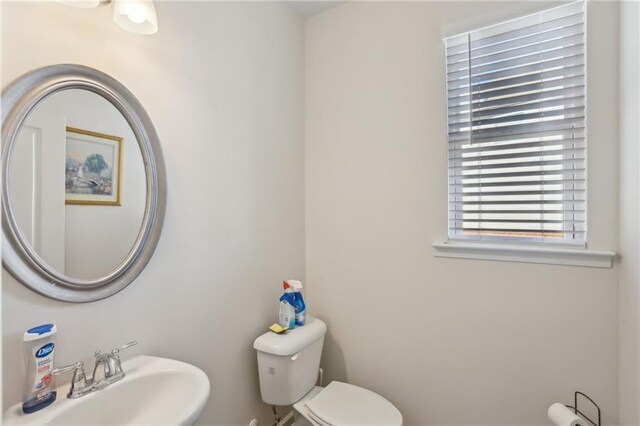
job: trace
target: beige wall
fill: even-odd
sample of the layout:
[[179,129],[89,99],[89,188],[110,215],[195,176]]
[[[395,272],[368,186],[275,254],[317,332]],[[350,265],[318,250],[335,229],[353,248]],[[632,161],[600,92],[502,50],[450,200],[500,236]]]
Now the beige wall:
[[123,356],[141,353],[170,357],[199,365],[211,377],[211,398],[202,416],[201,424],[246,424],[258,414],[265,425],[272,419],[260,399],[252,340],[277,318],[277,300],[281,278],[304,277],[303,125],[302,106],[303,29],[301,19],[280,4],[155,2],[161,30],[152,37],[137,36],[120,30],[113,22],[110,8],[83,10],[66,7],[57,3],[2,3],[2,86],[34,67],[59,63],[78,63],[98,68],[119,80],[139,98],[157,127],[167,166],[168,200],[164,231],[155,255],[140,277],[123,292],[100,302],[77,305],[52,301],[29,291],[5,272],[2,277],[4,406],[20,401],[23,372],[20,339],[25,328],[51,320],[59,325],[57,364],[83,359],[89,364],[94,348],[107,349],[136,338],[140,345]]
[[[312,312],[327,322],[329,330],[323,361],[327,381],[339,378],[381,393],[400,408],[408,425],[545,425],[547,408],[554,401],[569,402],[575,389],[587,392],[603,406],[605,425],[615,424],[618,416],[618,270],[433,258],[431,244],[446,238],[447,215],[445,70],[442,36],[542,8],[546,4],[506,2],[405,2],[355,2],[340,6],[306,21],[305,157],[308,303]],[[617,41],[618,9],[615,3],[590,2],[588,27],[589,119],[589,246],[594,249],[617,249],[618,222],[617,159]]]
[[622,254],[619,270],[620,354],[619,396],[620,400],[620,424],[631,426],[640,425],[640,258],[639,237],[640,225],[639,193],[640,183],[638,168],[640,153],[638,146],[640,139],[640,86],[638,82],[640,75],[640,2],[625,1],[620,3],[620,165],[619,169],[620,189],[620,238],[619,247]]

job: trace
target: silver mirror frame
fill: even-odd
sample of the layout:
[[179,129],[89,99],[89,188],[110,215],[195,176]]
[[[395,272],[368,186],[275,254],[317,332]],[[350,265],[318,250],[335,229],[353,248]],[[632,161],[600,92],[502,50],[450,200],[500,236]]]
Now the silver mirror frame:
[[[21,76],[2,92],[2,234],[3,238],[2,261],[5,268],[18,280],[29,288],[45,296],[58,300],[78,303],[95,301],[111,296],[129,285],[143,270],[153,255],[162,231],[166,200],[166,180],[164,163],[158,136],[151,120],[141,104],[129,90],[110,76],[92,68],[80,65],[62,64],[36,69]],[[139,144],[145,168],[147,198],[140,232],[132,248],[122,263],[109,274],[93,280],[83,280],[67,276],[51,268],[29,245],[18,225],[11,204],[11,179],[9,162],[17,136],[27,116],[40,101],[56,92],[70,89],[82,89],[96,93],[111,102],[127,120]]]

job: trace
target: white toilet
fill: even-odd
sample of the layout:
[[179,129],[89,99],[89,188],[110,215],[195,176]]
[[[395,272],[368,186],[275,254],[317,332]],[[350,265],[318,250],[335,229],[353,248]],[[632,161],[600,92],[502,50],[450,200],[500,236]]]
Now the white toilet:
[[263,334],[255,340],[254,347],[257,351],[260,386],[262,399],[266,404],[282,406],[294,405],[295,426],[356,426],[363,425],[402,426],[402,415],[396,407],[380,395],[366,389],[346,383],[335,381],[323,388],[316,386],[324,338],[327,328],[323,321],[313,318],[309,318],[306,325],[280,335],[270,332]]

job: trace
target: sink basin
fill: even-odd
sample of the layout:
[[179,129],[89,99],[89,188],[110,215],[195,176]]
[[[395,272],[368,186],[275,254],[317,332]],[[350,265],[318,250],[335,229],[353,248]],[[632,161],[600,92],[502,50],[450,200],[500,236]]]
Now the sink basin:
[[126,376],[121,380],[107,387],[77,399],[68,399],[66,395],[69,387],[68,383],[58,387],[56,401],[50,406],[28,415],[22,413],[21,404],[17,404],[6,411],[3,420],[5,425],[148,425],[191,425],[197,420],[209,397],[210,383],[206,374],[197,367],[183,362],[162,358],[147,356],[138,356],[122,363]]

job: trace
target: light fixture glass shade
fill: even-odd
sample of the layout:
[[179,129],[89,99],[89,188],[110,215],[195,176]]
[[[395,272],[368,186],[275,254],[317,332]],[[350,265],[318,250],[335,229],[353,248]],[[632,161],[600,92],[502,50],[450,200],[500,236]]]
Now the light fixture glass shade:
[[152,0],[114,0],[114,6],[113,19],[120,27],[128,31],[139,34],[153,34],[157,32],[158,28],[157,19],[154,5]]

